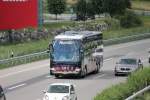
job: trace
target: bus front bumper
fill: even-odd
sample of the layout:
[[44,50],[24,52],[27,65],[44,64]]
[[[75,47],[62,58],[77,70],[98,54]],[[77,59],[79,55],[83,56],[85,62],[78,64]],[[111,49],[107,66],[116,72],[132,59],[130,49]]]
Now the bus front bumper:
[[79,69],[72,71],[58,71],[51,69],[50,71],[53,75],[57,74],[62,75],[77,75],[81,73],[81,70]]

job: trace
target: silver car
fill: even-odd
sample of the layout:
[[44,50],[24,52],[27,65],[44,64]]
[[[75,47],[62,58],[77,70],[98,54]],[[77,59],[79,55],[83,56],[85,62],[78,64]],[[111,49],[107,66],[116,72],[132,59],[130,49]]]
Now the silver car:
[[116,63],[115,70],[114,71],[116,76],[120,74],[128,74],[139,69],[143,68],[143,65],[140,59],[132,58],[122,58]]

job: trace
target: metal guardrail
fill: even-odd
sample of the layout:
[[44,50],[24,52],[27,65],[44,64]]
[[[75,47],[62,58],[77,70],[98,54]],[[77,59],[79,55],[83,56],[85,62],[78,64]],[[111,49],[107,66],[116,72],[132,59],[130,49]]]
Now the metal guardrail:
[[134,13],[138,15],[150,16],[150,11],[146,10],[148,11],[144,10],[133,10]]
[[128,42],[135,40],[138,40],[146,38],[150,38],[150,33],[144,33],[137,35],[133,35],[124,37],[111,39],[106,40],[102,41],[104,42],[104,45],[109,45],[121,43]]
[[136,93],[135,93],[129,97],[124,100],[131,100],[140,95],[149,90],[150,90],[150,85],[141,90]]
[[28,63],[34,61],[46,58],[50,57],[49,56],[49,55],[48,51],[42,51],[44,52],[40,52],[26,55],[22,56],[14,57],[7,59],[0,60],[0,66],[12,66],[20,64]]
[[[0,66],[12,66],[20,64],[28,63],[34,61],[42,59],[47,58],[49,57],[49,53],[46,53],[49,51],[42,51],[44,52],[40,52],[26,55],[22,56],[15,57],[7,59],[0,60]],[[104,40],[104,45],[109,45],[114,44],[121,43],[134,40],[142,39],[146,38],[150,38],[150,33],[143,33],[145,34],[135,35],[129,36],[120,38],[116,38],[112,39]]]

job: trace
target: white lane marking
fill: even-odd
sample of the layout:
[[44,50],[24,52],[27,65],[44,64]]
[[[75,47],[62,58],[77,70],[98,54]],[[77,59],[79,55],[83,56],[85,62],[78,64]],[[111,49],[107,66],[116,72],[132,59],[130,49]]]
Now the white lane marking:
[[35,99],[38,100],[43,100],[41,99]]
[[48,78],[52,78],[54,76],[48,75],[44,77]]
[[15,72],[10,73],[0,76],[0,78],[2,78],[10,76],[24,72],[28,72],[27,71],[39,69],[43,67],[47,67],[45,66],[39,66],[40,67],[27,68],[29,69],[22,70]]
[[130,52],[125,55],[126,56],[131,56],[137,53],[133,52]]
[[102,77],[106,75],[104,74],[102,74],[98,76],[93,78],[93,79],[97,79]]
[[105,59],[104,62],[114,59],[112,58],[107,58],[109,59]]
[[26,83],[21,84],[16,86],[14,86],[7,89],[12,90],[16,88],[21,87],[26,85]]

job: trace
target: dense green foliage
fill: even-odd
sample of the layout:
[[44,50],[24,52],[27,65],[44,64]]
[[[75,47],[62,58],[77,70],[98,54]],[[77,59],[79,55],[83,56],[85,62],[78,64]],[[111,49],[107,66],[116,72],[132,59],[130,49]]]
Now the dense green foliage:
[[77,19],[81,20],[85,20],[86,19],[86,15],[87,9],[86,10],[87,6],[86,0],[79,0],[79,1],[76,6],[75,9],[77,10],[75,10],[77,15]]
[[134,73],[129,76],[126,83],[121,83],[117,85],[111,87],[105,90],[101,93],[96,96],[94,100],[124,100],[135,92],[139,91],[140,90],[149,85],[150,85],[150,68],[145,68],[142,70],[140,70]]
[[124,16],[120,17],[120,25],[125,28],[134,27],[136,27],[142,25],[142,20],[135,14],[131,11],[127,11]]
[[66,3],[65,0],[49,0],[47,1],[48,5],[48,9],[49,13],[54,14],[56,15],[56,19],[57,19],[57,14],[61,14],[65,11],[66,7]]
[[92,16],[95,16],[95,14],[100,14],[105,12],[110,14],[112,17],[116,15],[122,15],[126,12],[126,8],[131,8],[131,4],[130,0],[117,0],[117,2],[114,0],[79,0],[76,6],[76,13],[78,17],[78,19],[83,20],[85,20],[86,17],[90,17],[89,18]]
[[121,15],[125,13],[126,9],[126,8],[130,8],[130,4],[131,5],[129,1],[130,0],[117,0],[117,3],[116,0],[104,0],[103,3],[103,8],[104,12],[106,12],[110,14],[112,16],[117,15]]
[[93,10],[95,13],[96,14],[100,14],[104,12],[103,9],[103,0],[93,0],[91,1],[93,6]]

